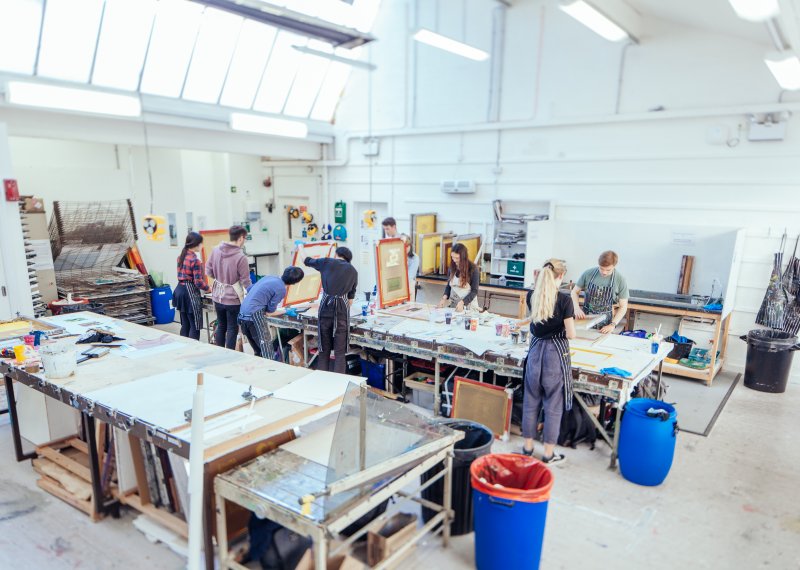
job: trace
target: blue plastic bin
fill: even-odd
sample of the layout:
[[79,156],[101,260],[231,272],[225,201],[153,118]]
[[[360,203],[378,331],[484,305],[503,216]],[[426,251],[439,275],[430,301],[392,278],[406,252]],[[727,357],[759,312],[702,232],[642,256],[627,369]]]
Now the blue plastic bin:
[[[654,486],[661,484],[668,475],[673,461],[678,428],[677,423],[677,412],[672,405],[658,400],[643,398],[637,398],[629,401],[626,405],[620,428],[619,451],[619,459],[620,471],[624,478],[639,485]],[[654,412],[661,410],[668,412],[660,415]]]
[[155,320],[155,324],[167,324],[174,322],[175,310],[172,303],[173,297],[171,287],[166,285],[151,290],[150,292],[152,311]]
[[386,390],[385,375],[385,364],[381,364],[373,363],[362,358],[360,359],[361,365],[361,376],[366,378],[369,386],[382,390]]
[[470,467],[472,480],[475,539],[475,561],[477,570],[500,570],[517,569],[534,570],[539,568],[542,549],[549,496],[554,481],[552,473],[541,461],[528,456],[513,454],[490,454],[475,459]]

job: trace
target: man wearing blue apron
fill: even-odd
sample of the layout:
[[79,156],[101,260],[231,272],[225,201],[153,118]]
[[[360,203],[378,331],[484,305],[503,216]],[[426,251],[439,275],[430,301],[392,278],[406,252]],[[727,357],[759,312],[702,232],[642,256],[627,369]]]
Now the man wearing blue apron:
[[[605,315],[604,319],[594,327],[604,334],[612,333],[617,325],[621,322],[627,312],[629,293],[628,287],[624,276],[616,270],[618,255],[612,251],[605,251],[598,257],[598,267],[590,268],[582,274],[572,289],[571,293],[576,319],[583,319],[593,315]],[[579,294],[585,290],[583,308],[579,303]],[[613,305],[617,305],[616,311]]]

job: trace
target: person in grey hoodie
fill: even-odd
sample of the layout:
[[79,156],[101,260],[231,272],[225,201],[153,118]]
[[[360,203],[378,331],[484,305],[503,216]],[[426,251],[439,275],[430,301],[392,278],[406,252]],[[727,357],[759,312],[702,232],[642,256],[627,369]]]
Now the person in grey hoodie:
[[222,243],[214,248],[206,264],[206,274],[214,280],[212,288],[212,296],[217,316],[217,324],[215,338],[215,344],[230,349],[235,349],[238,332],[238,317],[244,293],[252,284],[250,277],[248,261],[242,250],[248,232],[243,226],[235,225],[229,229],[230,241]]

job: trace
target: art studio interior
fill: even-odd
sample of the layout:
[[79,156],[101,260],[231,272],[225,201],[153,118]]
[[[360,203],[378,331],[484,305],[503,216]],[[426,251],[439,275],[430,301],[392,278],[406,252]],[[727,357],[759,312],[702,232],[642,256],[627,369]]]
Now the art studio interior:
[[3,0],[0,4],[0,473],[0,568],[312,570],[317,569],[800,568],[798,411],[800,407],[800,250],[800,0]]

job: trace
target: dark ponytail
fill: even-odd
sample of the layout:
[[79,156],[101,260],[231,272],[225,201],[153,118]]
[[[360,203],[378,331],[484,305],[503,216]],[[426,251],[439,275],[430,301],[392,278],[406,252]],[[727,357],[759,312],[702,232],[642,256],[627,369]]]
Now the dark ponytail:
[[190,249],[202,244],[203,240],[203,236],[196,232],[189,232],[186,237],[185,244],[178,259],[178,268],[181,267],[187,254]]

